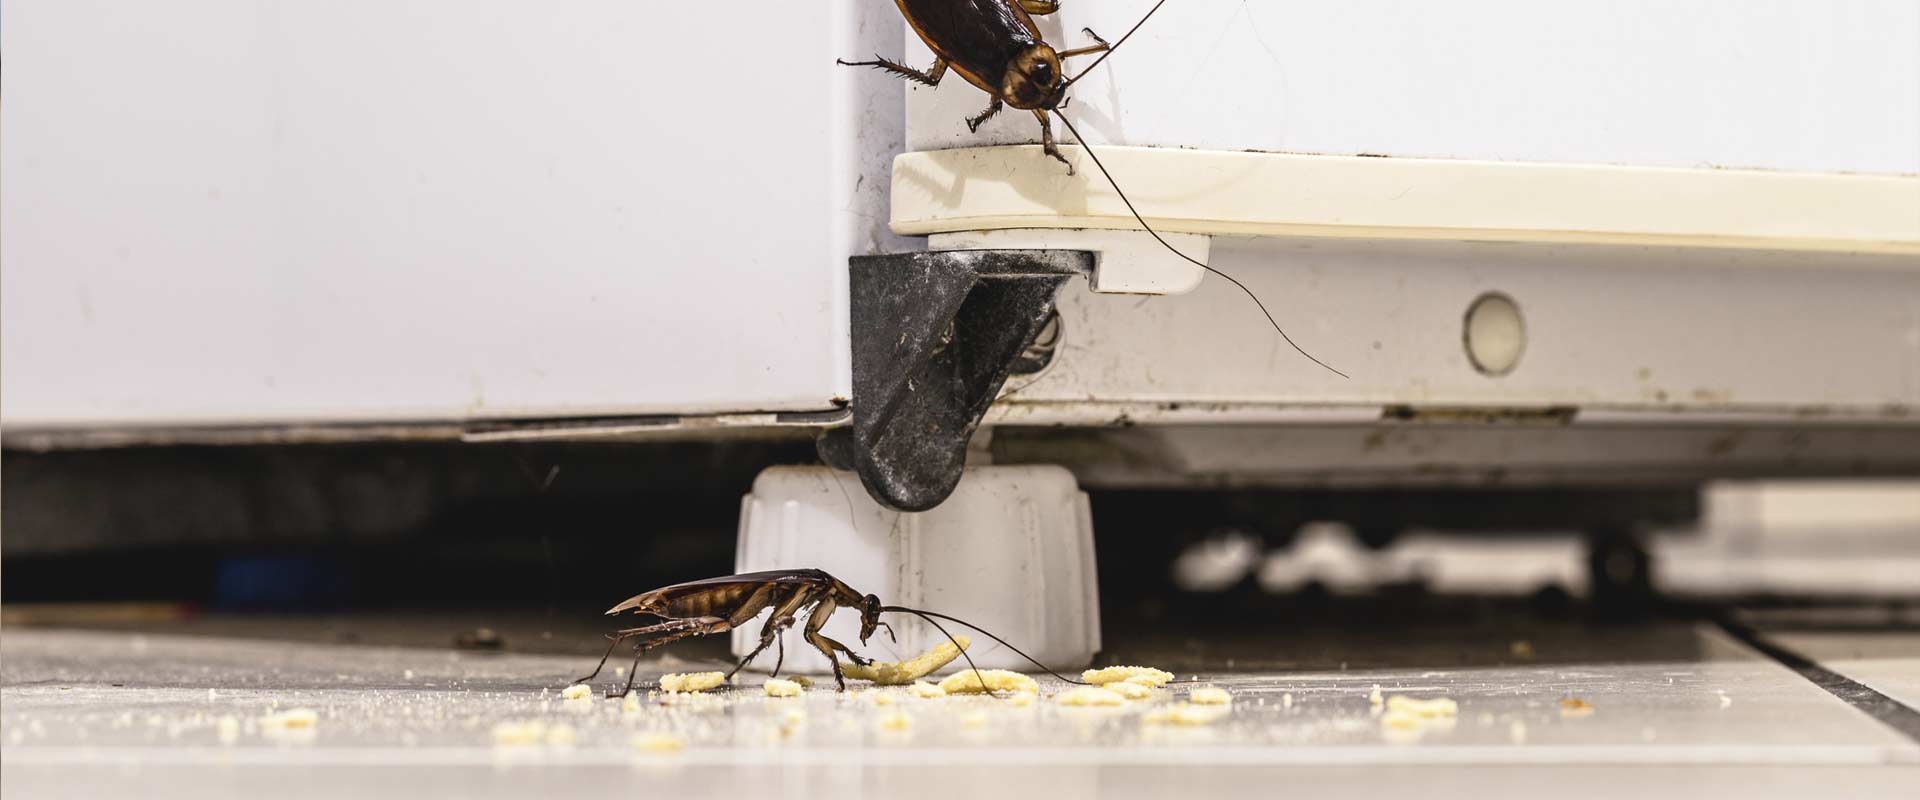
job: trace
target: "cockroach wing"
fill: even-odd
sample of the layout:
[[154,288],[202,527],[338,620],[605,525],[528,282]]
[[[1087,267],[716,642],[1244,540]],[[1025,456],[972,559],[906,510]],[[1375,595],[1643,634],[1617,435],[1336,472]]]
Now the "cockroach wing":
[[610,615],[633,609],[647,610],[663,608],[672,601],[697,593],[735,587],[755,587],[771,583],[801,584],[815,586],[831,586],[838,582],[831,575],[816,569],[766,571],[716,577],[681,583],[655,589],[632,597],[605,612]]
[[1008,64],[1022,51],[1042,41],[1038,28],[1016,0],[896,0],[901,13],[931,51],[971,83],[994,96],[999,96],[1001,78]]

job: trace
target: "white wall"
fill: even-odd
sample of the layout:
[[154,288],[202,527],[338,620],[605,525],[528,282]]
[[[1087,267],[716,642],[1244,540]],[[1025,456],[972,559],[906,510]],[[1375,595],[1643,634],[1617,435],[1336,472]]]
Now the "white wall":
[[[1304,0],[1169,0],[1133,39],[1076,86],[1067,113],[1094,143],[1329,154],[1905,174],[1920,174],[1920,3],[1907,0]],[[1038,126],[1030,113],[1008,112],[971,135],[961,122],[987,106],[986,95],[955,77],[936,90],[914,89],[909,102],[909,148],[918,150],[1038,141]],[[1059,14],[1040,23],[1047,40],[1062,49],[1087,44],[1083,26],[1116,41],[1156,0],[1067,0]],[[916,40],[908,58],[918,67],[931,58]]]
[[867,0],[753,4],[751,9],[622,0],[287,0],[12,0],[6,4],[0,262],[0,337],[6,373],[0,396],[7,426],[353,421],[824,408],[848,392],[844,255],[897,245],[885,230],[886,158],[899,141],[900,94],[884,77],[834,66],[833,58],[899,49],[897,11]]

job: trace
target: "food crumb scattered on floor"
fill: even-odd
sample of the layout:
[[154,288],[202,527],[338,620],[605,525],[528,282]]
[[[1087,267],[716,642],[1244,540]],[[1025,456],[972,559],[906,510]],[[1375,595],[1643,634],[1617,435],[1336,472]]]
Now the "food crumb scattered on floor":
[[661,689],[672,693],[684,693],[703,692],[719,686],[726,680],[723,672],[714,671],[695,673],[671,673],[661,676],[659,683]]
[[1189,726],[1210,724],[1228,715],[1224,706],[1198,706],[1183,702],[1168,705],[1150,712],[1142,717],[1143,722],[1149,724],[1167,724]]
[[630,744],[635,750],[654,753],[677,753],[685,748],[685,740],[669,733],[649,732],[636,734],[630,739]]
[[916,697],[926,699],[945,697],[948,693],[939,686],[921,681],[916,681],[908,687],[908,693]]
[[979,693],[1006,691],[1025,693],[1038,693],[1038,683],[1026,675],[1008,670],[965,670],[947,677],[938,686],[948,694]]
[[1442,697],[1438,698],[1422,699],[1398,695],[1387,698],[1386,707],[1391,711],[1398,711],[1421,717],[1449,717],[1457,715],[1458,709],[1456,701]]
[[1083,672],[1082,680],[1095,685],[1102,685],[1122,681],[1127,681],[1158,688],[1163,686],[1175,677],[1172,673],[1150,667],[1140,666],[1113,666],[1100,669],[1090,669]]
[[1104,688],[1119,695],[1128,700],[1140,700],[1152,697],[1154,693],[1154,689],[1144,684],[1129,681],[1120,681],[1106,684]]
[[959,656],[972,643],[969,636],[959,635],[948,641],[942,641],[919,656],[901,662],[876,662],[866,665],[846,665],[843,670],[846,677],[871,681],[879,685],[905,685],[928,675],[945,666]]
[[1580,718],[1592,715],[1595,711],[1595,707],[1586,701],[1578,698],[1567,697],[1559,700],[1561,716],[1568,719]]
[[576,683],[565,688],[561,693],[562,698],[568,700],[577,700],[590,698],[593,692],[590,686]]
[[1072,688],[1053,697],[1057,704],[1069,706],[1116,706],[1125,704],[1126,698],[1114,691],[1096,686]]
[[313,728],[318,724],[318,713],[312,709],[304,708],[294,708],[286,711],[268,715],[261,719],[262,725],[272,728],[287,729],[296,729]]
[[1200,705],[1226,705],[1232,702],[1231,696],[1226,690],[1215,687],[1199,687],[1190,691],[1188,697],[1189,702]]
[[803,687],[795,681],[775,678],[770,678],[762,685],[766,696],[786,698],[801,696],[804,691]]

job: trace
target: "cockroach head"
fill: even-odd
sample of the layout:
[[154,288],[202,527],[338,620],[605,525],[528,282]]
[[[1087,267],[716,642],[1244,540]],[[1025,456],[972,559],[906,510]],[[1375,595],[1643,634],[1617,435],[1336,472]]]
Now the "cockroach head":
[[890,638],[895,638],[891,626],[879,620],[879,616],[883,608],[880,598],[873,594],[867,594],[860,605],[861,623],[860,641],[864,645],[878,627],[886,627]]
[[1019,109],[1028,110],[1051,107],[1058,99],[1064,78],[1060,60],[1053,48],[1045,44],[1037,44],[1022,51],[1015,57],[1002,78],[1001,94],[1007,104]]

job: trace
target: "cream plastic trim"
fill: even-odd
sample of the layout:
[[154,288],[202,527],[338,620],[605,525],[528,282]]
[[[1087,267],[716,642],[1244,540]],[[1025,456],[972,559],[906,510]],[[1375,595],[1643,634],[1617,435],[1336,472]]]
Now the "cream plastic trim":
[[[1307,155],[1111,146],[1097,152],[1144,216],[1160,231],[1199,234],[1662,245],[1787,250],[1920,254],[1920,177]],[[894,158],[891,228],[902,235],[1018,228],[1137,228],[1137,224],[1079,147],[1062,148],[1075,167],[1073,176],[1033,145],[908,152]]]

